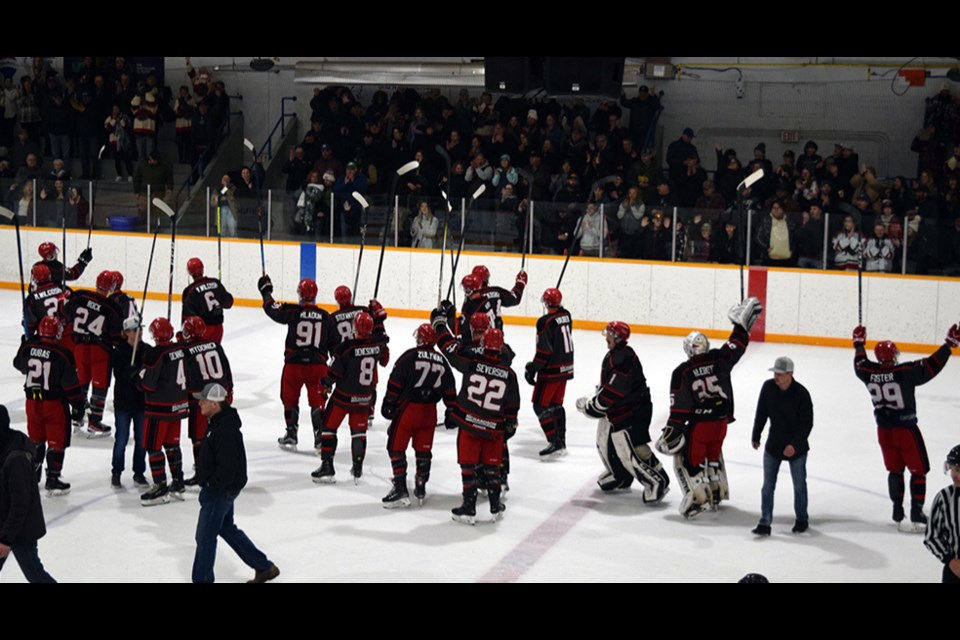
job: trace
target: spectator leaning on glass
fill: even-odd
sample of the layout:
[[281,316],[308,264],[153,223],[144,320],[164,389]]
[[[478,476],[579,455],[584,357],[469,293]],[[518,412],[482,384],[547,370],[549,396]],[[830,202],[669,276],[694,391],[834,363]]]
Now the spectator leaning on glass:
[[813,407],[810,395],[806,388],[794,379],[794,362],[788,357],[779,357],[771,370],[774,374],[773,379],[766,381],[761,389],[756,412],[752,437],[752,447],[759,450],[761,434],[768,420],[771,426],[763,454],[764,481],[761,492],[761,518],[753,533],[760,536],[769,536],[771,532],[774,496],[779,468],[783,461],[789,462],[794,491],[794,508],[796,520],[792,532],[803,533],[808,527],[806,472],[806,461],[809,448],[808,438],[813,425]]

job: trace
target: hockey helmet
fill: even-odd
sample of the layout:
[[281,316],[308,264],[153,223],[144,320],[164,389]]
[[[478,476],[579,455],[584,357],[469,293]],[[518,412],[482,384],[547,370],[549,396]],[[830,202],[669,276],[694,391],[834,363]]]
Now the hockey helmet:
[[204,264],[199,258],[193,257],[188,260],[187,265],[187,270],[190,276],[196,279],[202,278],[204,275]]
[[39,321],[38,332],[41,338],[48,338],[59,339],[61,335],[63,327],[56,317],[48,315],[44,317]]
[[38,285],[49,283],[51,280],[51,275],[49,267],[41,262],[32,267],[31,272],[31,280]]
[[683,345],[683,349],[686,355],[690,358],[706,353],[710,348],[710,344],[708,338],[702,332],[694,331],[684,338]]
[[472,274],[478,277],[482,285],[487,285],[489,282],[490,274],[489,270],[486,266],[482,265],[477,265],[472,269]]
[[469,322],[472,333],[477,336],[482,336],[485,331],[489,328],[491,323],[489,316],[485,313],[479,312],[473,314],[470,318]]
[[558,288],[549,288],[544,291],[540,301],[547,307],[559,307],[562,302],[562,294]]
[[631,332],[628,324],[621,321],[613,321],[609,322],[601,334],[606,338],[613,338],[616,343],[624,342],[628,340]]
[[948,453],[946,457],[945,464],[945,473],[950,466],[960,466],[960,444],[952,448]]
[[348,306],[352,303],[352,293],[349,287],[342,285],[335,288],[334,296],[337,303],[341,308]]
[[900,353],[895,343],[891,341],[880,341],[875,347],[874,351],[877,361],[882,365],[893,366],[897,364]]
[[482,348],[486,351],[500,352],[504,345],[504,337],[502,331],[493,327],[486,329],[482,336],[480,343]]
[[172,341],[174,334],[173,328],[169,320],[163,317],[159,317],[152,321],[149,327],[152,336],[155,342],[158,344],[170,343]]
[[370,336],[373,330],[374,323],[371,315],[366,312],[359,312],[354,318],[354,333],[357,338],[366,338]]
[[198,316],[189,316],[183,320],[182,330],[183,338],[187,340],[202,338],[206,330],[206,324],[202,318]]
[[58,248],[53,242],[44,242],[39,245],[38,250],[39,255],[46,261],[52,261],[57,259],[58,255]]
[[124,279],[122,273],[118,271],[113,271],[114,287],[114,291],[120,291],[124,283]]
[[436,332],[430,323],[422,323],[413,334],[415,338],[417,346],[423,347],[426,346],[432,346],[436,343],[437,337]]
[[464,276],[461,281],[461,285],[465,294],[469,295],[481,288],[482,284],[481,278],[475,274],[471,273]]
[[766,584],[770,582],[764,575],[757,573],[748,573],[739,580],[738,583],[745,584]]
[[297,290],[299,299],[301,303],[312,303],[316,300],[318,289],[316,282],[310,278],[303,278],[298,284]]
[[113,292],[115,287],[115,279],[113,275],[114,272],[108,270],[104,270],[96,277],[96,286],[97,290],[108,294]]

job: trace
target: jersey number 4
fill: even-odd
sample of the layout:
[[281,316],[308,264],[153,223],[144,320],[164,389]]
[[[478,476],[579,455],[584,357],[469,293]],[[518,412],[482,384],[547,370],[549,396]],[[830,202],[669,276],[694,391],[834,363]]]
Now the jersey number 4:
[[501,402],[505,394],[507,386],[504,381],[497,379],[489,379],[479,374],[473,374],[469,379],[469,386],[467,390],[467,394],[470,401],[483,408],[490,411],[500,411],[501,407]]

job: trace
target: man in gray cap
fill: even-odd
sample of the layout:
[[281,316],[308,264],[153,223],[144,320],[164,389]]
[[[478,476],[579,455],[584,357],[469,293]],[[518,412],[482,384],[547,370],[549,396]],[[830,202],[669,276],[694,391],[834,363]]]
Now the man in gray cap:
[[247,582],[260,583],[275,579],[279,574],[279,570],[233,521],[234,502],[247,482],[245,449],[241,432],[241,422],[237,411],[227,403],[227,390],[219,383],[209,383],[200,392],[192,394],[199,402],[200,410],[209,421],[207,433],[201,446],[195,477],[202,488],[199,495],[200,511],[196,533],[197,548],[192,571],[192,582],[213,582],[217,537],[222,537],[246,564],[256,571],[254,578]]
[[761,515],[759,523],[751,532],[759,536],[770,536],[774,497],[778,472],[782,461],[788,461],[794,489],[794,508],[796,520],[792,533],[803,533],[808,527],[806,471],[806,459],[809,448],[808,437],[813,425],[813,406],[808,390],[794,379],[794,362],[788,357],[778,357],[770,370],[774,373],[773,379],[766,381],[762,387],[758,402],[752,436],[753,449],[759,449],[761,436],[768,419],[771,426],[764,450],[763,458],[764,480],[761,492]]

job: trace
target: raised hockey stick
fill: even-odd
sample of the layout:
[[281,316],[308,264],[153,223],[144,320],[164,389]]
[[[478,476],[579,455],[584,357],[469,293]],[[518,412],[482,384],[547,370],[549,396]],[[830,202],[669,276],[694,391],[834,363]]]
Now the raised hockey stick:
[[262,213],[262,207],[258,206],[257,213],[259,240],[261,258],[262,276],[265,276],[265,258],[263,238]]
[[862,285],[863,279],[863,247],[860,248],[858,259],[858,268],[857,272],[858,284],[858,326],[863,326],[863,289]]
[[[92,197],[89,206],[88,236],[87,241],[87,249],[90,249],[94,215],[94,211],[97,189],[97,181],[91,181],[93,185]],[[102,144],[98,154],[98,162],[100,162],[107,146]]]
[[441,191],[447,206],[447,212],[444,224],[443,238],[442,243],[440,257],[440,264],[438,282],[438,296],[437,307],[439,308],[442,296],[443,271],[446,255],[446,249],[450,216],[452,212],[452,208],[447,195],[446,191]]
[[[221,241],[222,237],[221,224],[221,210],[219,198],[218,197],[217,212],[216,216],[217,236],[218,280],[222,280],[222,246]],[[227,187],[222,187],[220,192],[221,196],[226,195],[228,191]]]
[[352,197],[362,206],[362,222],[360,230],[361,234],[361,240],[357,266],[353,291],[354,295],[354,299],[356,299],[359,276],[365,242],[365,238],[366,232],[369,203],[362,195],[357,192],[353,192]]
[[151,201],[159,210],[170,218],[172,222],[171,233],[171,253],[169,279],[168,300],[167,321],[171,320],[172,316],[172,297],[174,276],[175,262],[176,218],[176,214],[164,201],[157,197]]
[[[66,229],[67,225],[66,218],[66,209],[65,207],[62,216],[62,242],[63,262],[65,266],[67,261],[66,252]],[[65,288],[66,274],[66,268],[61,270],[61,289]]]
[[[449,251],[450,258],[451,270],[455,269],[454,268],[454,254],[452,244]],[[455,308],[456,306],[456,292],[454,288],[450,297],[450,299]]]
[[738,214],[739,216],[739,230],[744,233],[744,239],[743,253],[741,257],[739,271],[740,281],[741,303],[745,298],[744,271],[744,264],[747,254],[746,250],[749,239],[749,235],[744,232],[743,225],[743,219],[744,215],[743,208],[743,190],[750,187],[764,176],[764,170],[761,168],[746,177],[737,187]]
[[142,332],[143,316],[145,309],[145,305],[150,276],[155,248],[158,235],[160,228],[160,219],[158,216],[155,230],[153,236],[149,258],[146,279],[142,297],[139,317],[140,321],[137,331],[137,340],[135,341],[131,358],[131,367],[135,362],[136,353],[140,340],[140,336]]
[[559,289],[567,267],[570,257],[574,253],[574,248],[578,240],[578,234],[583,220],[583,216],[581,216],[576,225],[564,262],[556,287]]
[[[396,189],[400,177],[412,171],[416,170],[419,166],[419,162],[414,160],[405,164],[396,170],[391,191],[391,198],[396,199]],[[375,284],[374,299],[377,298],[381,276],[387,238],[388,224],[384,224],[377,274]]]
[[[532,230],[532,215],[528,213],[527,219],[524,224],[524,230],[522,235],[521,260],[521,271],[525,270],[525,261],[527,253],[529,241],[529,235]],[[528,201],[532,201],[530,195],[534,179],[533,174],[526,170],[520,168],[516,169],[519,176],[527,182],[527,197]]]
[[[460,256],[464,247],[466,230],[469,228],[469,220],[461,231],[461,237],[455,260],[453,266],[450,283],[448,288],[447,299],[451,297],[454,288],[457,268],[458,268]],[[486,190],[486,186],[481,184],[471,197],[467,207],[467,212],[468,216],[472,207],[477,200]]]
[[21,238],[19,220],[15,212],[4,207],[0,207],[0,217],[7,219],[8,221],[12,220],[15,226],[17,245],[18,261],[20,281],[20,289],[22,301],[22,326],[25,337],[29,337],[28,333],[26,300]]

